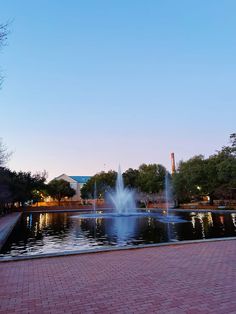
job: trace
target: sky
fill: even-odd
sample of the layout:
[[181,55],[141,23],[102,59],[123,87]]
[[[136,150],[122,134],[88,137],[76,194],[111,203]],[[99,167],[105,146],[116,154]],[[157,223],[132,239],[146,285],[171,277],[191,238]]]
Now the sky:
[[174,152],[177,161],[186,160],[196,154],[210,155],[228,143],[230,134],[236,131],[236,35],[236,1],[232,0],[178,0],[46,0],[35,1],[27,0],[0,0],[0,24],[10,21],[7,45],[0,51],[0,67],[5,79],[0,91],[0,136],[13,154],[8,165],[11,169],[36,172],[46,169],[50,179],[63,173],[70,175],[91,175],[104,170],[117,169],[119,163],[124,171],[130,167],[136,168],[143,163],[160,163],[170,169],[170,153]]

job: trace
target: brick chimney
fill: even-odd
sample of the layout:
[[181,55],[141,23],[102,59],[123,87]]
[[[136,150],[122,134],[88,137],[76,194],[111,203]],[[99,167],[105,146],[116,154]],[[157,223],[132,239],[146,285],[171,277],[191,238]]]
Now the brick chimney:
[[171,154],[171,166],[172,176],[174,174],[176,170],[175,163],[175,157],[173,151]]

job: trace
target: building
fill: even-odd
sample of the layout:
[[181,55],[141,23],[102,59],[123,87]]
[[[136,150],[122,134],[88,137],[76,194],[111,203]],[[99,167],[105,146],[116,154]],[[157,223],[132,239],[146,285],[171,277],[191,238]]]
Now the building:
[[66,181],[70,183],[71,188],[73,188],[76,192],[76,193],[71,199],[70,197],[70,201],[79,201],[81,200],[80,191],[83,186],[91,177],[92,176],[69,176],[65,174],[63,174],[55,178],[55,180],[61,180],[61,179]]

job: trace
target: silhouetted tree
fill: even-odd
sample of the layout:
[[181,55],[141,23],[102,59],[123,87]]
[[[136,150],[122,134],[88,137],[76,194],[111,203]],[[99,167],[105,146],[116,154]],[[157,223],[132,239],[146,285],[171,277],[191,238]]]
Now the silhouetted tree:
[[236,188],[236,137],[235,133],[230,136],[231,142],[230,146],[223,146],[222,149],[215,154],[205,159],[203,155],[196,156],[184,162],[180,162],[178,169],[173,178],[174,187],[176,198],[181,202],[189,201],[194,198],[198,198],[204,195],[209,196],[210,204],[213,204],[215,198],[223,198],[230,194],[229,191]]
[[47,186],[47,191],[49,195],[50,196],[58,201],[58,205],[60,205],[61,200],[65,197],[73,197],[75,194],[76,193],[74,189],[72,187],[71,189],[70,183],[62,179],[58,180],[54,179],[55,180],[50,181]]
[[139,172],[139,170],[130,168],[123,173],[124,183],[126,187],[131,188],[138,188]]
[[0,167],[3,167],[9,159],[9,158],[11,154],[8,150],[6,146],[3,143],[1,137],[0,139]]
[[81,197],[84,199],[91,199],[94,197],[94,193],[95,181],[96,183],[97,193],[97,197],[100,198],[104,198],[106,193],[106,192],[115,187],[116,178],[117,176],[117,172],[111,170],[107,172],[101,172],[97,174],[90,178],[86,184],[81,188]]
[[[0,24],[0,50],[2,47],[6,42],[7,37],[8,33],[8,25],[7,23],[5,24]],[[0,72],[0,88],[2,83],[3,78]]]
[[45,188],[46,172],[34,174],[33,175],[29,172],[16,172],[0,166],[0,209],[3,211],[8,208],[13,207],[17,204],[19,206],[24,206],[25,203],[34,201],[36,190],[39,194],[46,189]]

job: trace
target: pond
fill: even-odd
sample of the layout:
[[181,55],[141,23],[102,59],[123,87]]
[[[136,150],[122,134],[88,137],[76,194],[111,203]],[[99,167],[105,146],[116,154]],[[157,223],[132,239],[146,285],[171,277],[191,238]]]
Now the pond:
[[174,216],[178,217],[179,221],[175,222],[163,222],[159,217],[154,214],[148,214],[137,216],[109,216],[107,217],[100,212],[92,219],[87,213],[74,213],[65,212],[61,213],[32,213],[24,214],[19,222],[15,227],[0,253],[0,257],[4,257],[41,254],[46,253],[54,253],[67,251],[90,250],[96,248],[102,248],[126,246],[133,246],[158,243],[188,240],[213,238],[228,237],[236,236],[236,213],[226,213],[228,214],[205,212],[207,213],[191,212],[173,212]]

